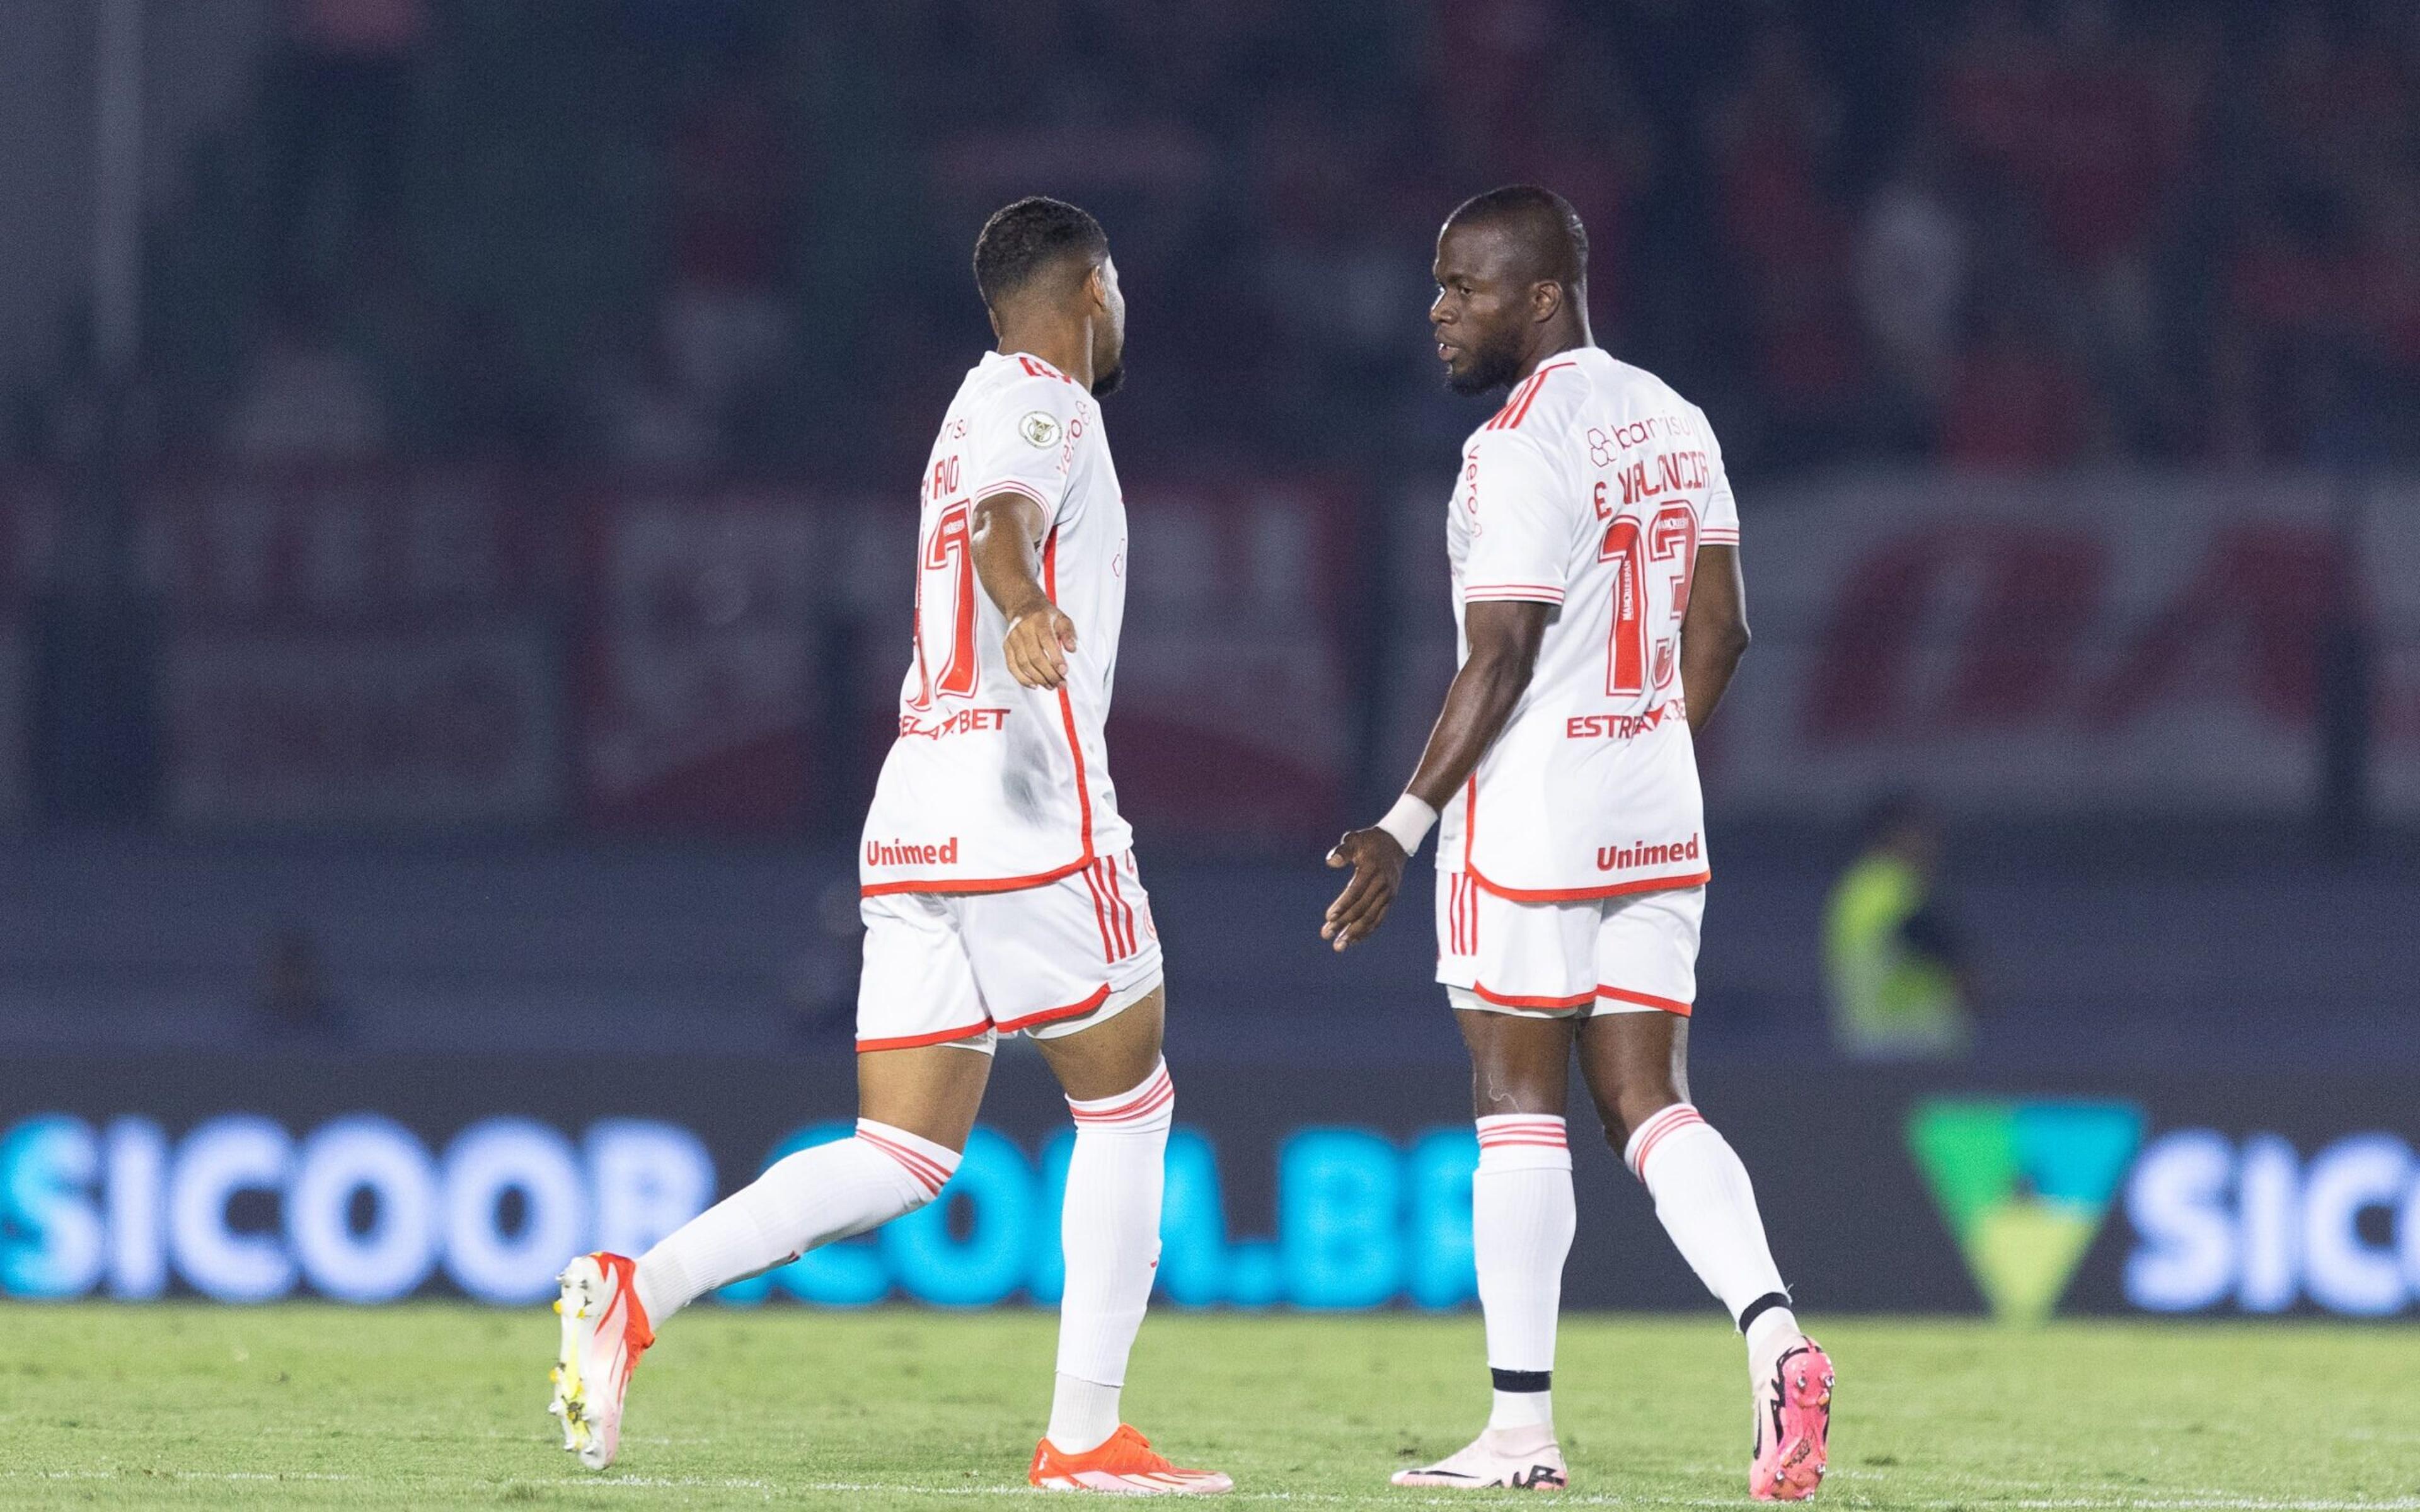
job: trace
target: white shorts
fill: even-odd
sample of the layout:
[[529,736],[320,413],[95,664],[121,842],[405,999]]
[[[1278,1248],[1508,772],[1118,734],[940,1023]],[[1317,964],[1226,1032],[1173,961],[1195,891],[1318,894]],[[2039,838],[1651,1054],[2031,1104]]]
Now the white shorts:
[[1464,872],[1440,870],[1437,876],[1438,979],[1456,1009],[1562,1017],[1629,1011],[1664,1011],[1685,1017],[1691,1012],[1705,889],[1703,885],[1567,903],[1523,904],[1489,892]]
[[1157,934],[1131,850],[1052,883],[999,893],[887,893],[861,899],[865,933],[857,1024],[859,1052],[948,1043],[989,1053],[998,1035],[1024,1032],[1042,1039],[1072,1034],[1113,1016],[1159,987],[1163,971]]

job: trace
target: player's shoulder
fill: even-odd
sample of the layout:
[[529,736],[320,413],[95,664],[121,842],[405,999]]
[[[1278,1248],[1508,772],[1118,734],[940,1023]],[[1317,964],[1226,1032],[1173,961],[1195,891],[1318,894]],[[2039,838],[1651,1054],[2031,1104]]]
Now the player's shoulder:
[[1718,453],[1713,424],[1705,410],[1662,377],[1647,369],[1606,356],[1596,374],[1599,403],[1584,424],[1597,426],[1618,447],[1650,444],[1683,447],[1695,446]]
[[1598,405],[1618,414],[1649,415],[1677,415],[1702,425],[1704,412],[1658,373],[1598,351],[1598,361],[1588,365]]
[[1591,427],[1604,428],[1646,416],[1675,416],[1686,427],[1704,428],[1704,414],[1655,373],[1621,361],[1598,347],[1587,347],[1558,355],[1512,388],[1503,407],[1471,434],[1472,444],[1490,446],[1529,444],[1553,450],[1585,434]]

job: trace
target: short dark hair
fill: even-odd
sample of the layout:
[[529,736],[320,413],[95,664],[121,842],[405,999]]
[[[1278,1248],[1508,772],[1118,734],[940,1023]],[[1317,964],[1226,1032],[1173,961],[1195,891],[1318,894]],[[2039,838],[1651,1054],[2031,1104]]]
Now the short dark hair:
[[1000,208],[986,222],[978,238],[973,257],[974,276],[985,304],[994,306],[1023,289],[1036,275],[1063,261],[1080,260],[1086,272],[1108,254],[1108,238],[1097,221],[1079,207],[1036,194],[1023,198]]
[[1480,223],[1502,224],[1512,230],[1530,253],[1538,277],[1574,289],[1585,284],[1589,253],[1587,233],[1580,218],[1569,202],[1550,190],[1529,183],[1497,188],[1466,200],[1449,216],[1449,225]]

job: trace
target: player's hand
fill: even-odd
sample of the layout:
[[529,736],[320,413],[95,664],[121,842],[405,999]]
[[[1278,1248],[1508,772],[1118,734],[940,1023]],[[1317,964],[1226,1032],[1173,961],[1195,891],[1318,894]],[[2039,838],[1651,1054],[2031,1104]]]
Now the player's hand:
[[1398,891],[1407,855],[1394,836],[1384,829],[1373,827],[1348,831],[1326,857],[1329,869],[1352,868],[1353,874],[1341,894],[1328,907],[1321,933],[1339,952],[1371,934],[1381,922]]
[[1076,626],[1056,606],[1046,599],[1010,618],[1004,640],[1005,660],[1012,673],[1023,687],[1048,689],[1063,687],[1067,676],[1067,655],[1076,651],[1078,640]]

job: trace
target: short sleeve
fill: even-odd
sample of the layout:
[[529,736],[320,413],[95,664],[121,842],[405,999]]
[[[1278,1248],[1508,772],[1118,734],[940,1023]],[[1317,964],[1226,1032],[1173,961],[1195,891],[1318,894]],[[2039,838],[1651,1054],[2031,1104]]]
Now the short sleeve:
[[1053,521],[1060,515],[1076,446],[1084,425],[1084,394],[1076,384],[1042,370],[1006,385],[976,418],[975,485],[967,496],[977,501],[1000,493],[1014,492],[1032,498]]
[[1736,546],[1741,538],[1735,499],[1712,426],[1700,409],[1697,417],[1705,440],[1708,464],[1708,487],[1699,532],[1699,545]]
[[1466,465],[1464,501],[1470,540],[1464,564],[1462,596],[1464,601],[1521,600],[1560,604],[1563,599],[1574,545],[1574,499],[1561,471],[1531,439],[1514,432],[1484,433]]

